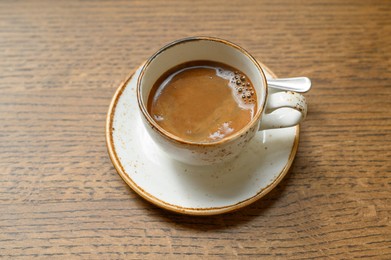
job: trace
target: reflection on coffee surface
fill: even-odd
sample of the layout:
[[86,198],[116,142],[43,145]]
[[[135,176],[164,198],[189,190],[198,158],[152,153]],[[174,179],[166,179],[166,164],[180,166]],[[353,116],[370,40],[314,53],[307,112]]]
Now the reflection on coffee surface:
[[243,73],[236,69],[224,64],[210,61],[193,61],[179,65],[168,71],[159,78],[154,85],[149,95],[147,108],[149,113],[152,117],[162,128],[185,141],[207,143],[218,141],[234,134],[248,124],[254,116],[257,110],[257,99],[255,90],[249,78]]

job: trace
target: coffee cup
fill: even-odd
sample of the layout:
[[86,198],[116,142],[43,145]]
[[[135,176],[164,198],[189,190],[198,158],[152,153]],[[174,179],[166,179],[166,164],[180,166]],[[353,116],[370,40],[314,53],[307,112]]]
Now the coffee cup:
[[[232,159],[242,151],[255,135],[259,131],[271,129],[295,126],[305,119],[307,111],[307,104],[303,95],[293,92],[283,91],[275,92],[269,91],[265,75],[259,63],[245,50],[239,46],[226,40],[210,37],[189,37],[172,42],[159,50],[148,59],[142,68],[137,81],[137,98],[142,120],[146,130],[156,144],[173,158],[184,163],[195,165],[207,165],[220,163]],[[226,64],[232,67],[240,69],[251,81],[256,93],[257,108],[250,122],[233,134],[219,140],[208,142],[199,142],[180,137],[168,131],[159,125],[148,110],[147,106],[150,93],[156,81],[169,70],[181,64],[198,60],[204,60]]]

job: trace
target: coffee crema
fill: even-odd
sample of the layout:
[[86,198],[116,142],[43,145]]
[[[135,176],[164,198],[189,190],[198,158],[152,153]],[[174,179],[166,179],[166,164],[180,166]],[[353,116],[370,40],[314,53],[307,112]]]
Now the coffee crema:
[[153,86],[149,94],[147,107],[149,113],[157,124],[170,133],[186,141],[202,143],[209,143],[218,141],[234,134],[243,128],[252,120],[256,113],[257,109],[257,98],[255,90],[249,78],[242,72],[232,67],[225,64],[216,62],[202,60],[184,63],[177,66],[164,73],[156,82]]

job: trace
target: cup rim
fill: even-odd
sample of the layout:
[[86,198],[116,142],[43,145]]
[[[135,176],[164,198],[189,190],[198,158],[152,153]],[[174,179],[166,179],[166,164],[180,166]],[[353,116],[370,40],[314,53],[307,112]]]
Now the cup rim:
[[[192,37],[188,37],[179,39],[171,42],[161,48],[150,57],[145,63],[142,68],[139,76],[137,80],[137,86],[136,91],[138,104],[139,108],[149,125],[158,132],[162,136],[177,143],[181,144],[201,146],[211,146],[220,145],[224,143],[227,143],[246,133],[255,123],[259,121],[266,105],[266,101],[268,94],[267,80],[262,68],[256,59],[247,51],[243,48],[232,42],[219,38],[207,36],[196,36]],[[141,97],[141,81],[151,62],[158,56],[165,51],[177,45],[192,41],[211,41],[225,44],[238,50],[249,58],[252,63],[256,66],[262,77],[264,91],[263,102],[261,106],[251,121],[244,127],[232,135],[216,141],[208,142],[195,142],[183,139],[169,132],[156,123],[148,112],[146,107]]]

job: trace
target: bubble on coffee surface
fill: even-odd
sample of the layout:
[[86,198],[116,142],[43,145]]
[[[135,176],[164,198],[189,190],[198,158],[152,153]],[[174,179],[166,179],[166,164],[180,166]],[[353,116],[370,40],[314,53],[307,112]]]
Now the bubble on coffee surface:
[[253,87],[249,80],[247,78],[242,72],[238,71],[234,71],[234,72],[220,68],[216,68],[216,75],[229,81],[229,86],[233,91],[236,100],[239,104],[243,105],[242,109],[250,109],[249,107],[244,105],[250,104],[254,104],[254,99],[251,99],[255,92]]
[[233,96],[236,102],[242,109],[251,111],[253,117],[255,113],[254,109],[255,107],[255,95],[254,97],[255,91],[249,79],[242,72],[237,70],[235,71],[226,70],[222,68],[218,67],[216,70],[216,75],[227,80],[228,80],[228,86],[231,88]]
[[242,109],[251,110],[252,112],[252,117],[254,114],[255,95],[255,91],[250,81],[243,73],[239,71],[235,71],[232,76],[232,74],[231,73],[231,78],[229,82],[229,86],[233,91],[233,95],[235,100],[239,105]]
[[153,116],[156,121],[163,121],[164,119],[165,118],[161,115],[154,114]]

